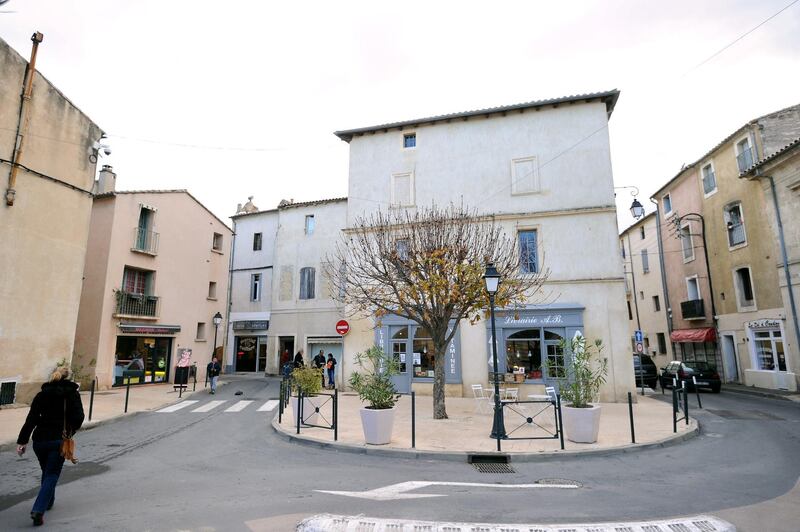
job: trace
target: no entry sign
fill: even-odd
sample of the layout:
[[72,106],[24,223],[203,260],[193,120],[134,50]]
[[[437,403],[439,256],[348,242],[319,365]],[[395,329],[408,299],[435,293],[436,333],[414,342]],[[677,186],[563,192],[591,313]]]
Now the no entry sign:
[[339,320],[336,324],[335,328],[337,333],[342,336],[345,335],[349,332],[350,328],[349,323],[345,320]]

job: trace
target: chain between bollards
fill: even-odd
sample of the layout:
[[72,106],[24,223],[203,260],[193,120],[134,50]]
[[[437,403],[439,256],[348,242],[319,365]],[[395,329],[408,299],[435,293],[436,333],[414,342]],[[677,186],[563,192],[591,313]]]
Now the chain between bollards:
[[124,413],[127,413],[128,409],[129,396],[130,388],[130,376],[128,376],[127,379],[126,391],[125,402]]

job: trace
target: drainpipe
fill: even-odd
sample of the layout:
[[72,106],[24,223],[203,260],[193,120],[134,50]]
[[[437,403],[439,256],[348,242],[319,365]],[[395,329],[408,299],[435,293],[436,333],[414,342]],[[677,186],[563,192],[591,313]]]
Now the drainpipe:
[[[231,326],[230,323],[230,316],[232,301],[232,280],[234,260],[235,251],[236,229],[236,220],[233,218],[232,225],[232,237],[231,250],[229,264],[229,273],[226,310],[226,318],[225,322],[226,326],[223,343],[223,348],[224,354],[227,358],[229,344],[228,343],[228,339],[229,335],[228,332]],[[226,372],[229,370],[226,366]]]
[[635,277],[635,273],[633,259],[633,251],[631,245],[630,237],[630,233],[628,231],[627,235],[628,243],[628,248],[630,256],[631,272],[634,304],[636,312],[637,330],[641,330],[639,310],[636,289]]
[[651,202],[656,206],[657,235],[658,251],[660,270],[660,274],[666,312],[665,312],[668,330],[668,334],[672,332],[673,328],[671,316],[671,310],[665,271],[662,236],[661,233],[661,222],[660,213],[658,207],[658,202],[653,200],[653,198],[649,198]]
[[43,40],[43,34],[39,32],[35,32],[31,38],[33,42],[32,46],[31,59],[26,69],[21,96],[21,101],[15,140],[15,146],[12,158],[8,184],[8,188],[6,192],[6,203],[9,207],[14,205],[16,192],[15,188],[18,166],[22,158],[24,139],[29,123],[29,104],[32,94],[32,84],[35,73],[35,68],[38,46]]

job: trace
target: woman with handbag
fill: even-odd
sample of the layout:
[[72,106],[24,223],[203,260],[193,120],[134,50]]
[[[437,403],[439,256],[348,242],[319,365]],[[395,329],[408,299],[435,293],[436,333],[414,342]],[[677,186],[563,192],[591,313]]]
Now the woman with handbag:
[[33,400],[26,420],[19,434],[17,452],[20,456],[24,453],[32,432],[33,440],[33,449],[39,462],[42,472],[41,486],[31,512],[34,527],[42,525],[44,512],[51,509],[54,503],[55,490],[65,459],[69,459],[75,464],[72,436],[83,424],[84,414],[77,384],[69,380],[69,367],[63,366],[56,369]]

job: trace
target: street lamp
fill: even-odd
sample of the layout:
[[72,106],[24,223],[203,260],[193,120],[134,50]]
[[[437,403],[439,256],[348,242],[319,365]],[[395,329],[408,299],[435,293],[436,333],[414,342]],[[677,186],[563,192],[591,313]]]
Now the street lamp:
[[490,437],[497,439],[497,447],[499,452],[501,447],[500,440],[507,437],[504,425],[503,413],[500,399],[499,386],[499,377],[495,323],[495,314],[494,310],[495,302],[495,296],[498,290],[500,282],[500,275],[492,263],[487,263],[485,273],[483,277],[490,302],[490,310],[494,383],[494,410],[493,427]]
[[216,353],[218,326],[223,322],[223,318],[220,312],[217,312],[212,319],[215,329],[214,344],[212,350],[212,359]]
[[630,212],[634,219],[638,219],[644,216],[645,211],[643,206],[636,197],[639,193],[638,187],[634,186],[621,186],[619,187],[614,187],[614,189],[632,189],[631,194],[634,198],[630,208]]

